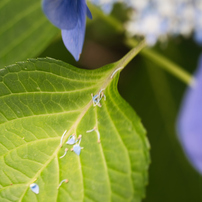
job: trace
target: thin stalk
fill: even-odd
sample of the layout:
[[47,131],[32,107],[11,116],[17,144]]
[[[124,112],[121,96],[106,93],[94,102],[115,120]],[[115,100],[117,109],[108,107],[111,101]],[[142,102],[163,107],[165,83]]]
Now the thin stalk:
[[186,84],[191,85],[192,83],[193,77],[186,71],[179,66],[173,63],[173,62],[162,56],[159,57],[159,53],[158,55],[155,51],[149,51],[149,49],[146,49],[142,51],[142,55],[143,55],[149,59],[150,59],[158,64],[158,67],[160,67],[167,71],[178,78],[182,81],[184,81]]
[[128,63],[141,51],[146,47],[146,43],[145,40],[142,40],[140,43],[136,44],[136,46],[129,51],[123,58],[115,63],[114,62],[115,66],[112,71],[108,76],[108,77],[104,83],[101,89],[105,89],[111,81],[116,73],[119,71],[120,71],[125,68]]
[[[162,68],[175,76],[184,82],[189,85],[192,84],[193,77],[187,72],[179,66],[174,63],[163,56],[157,53],[153,50],[151,50],[147,48],[148,49],[144,49],[141,53],[143,55],[154,62],[158,65],[158,67]],[[126,41],[127,45],[131,47],[131,48],[135,46],[138,43],[132,39],[130,39]]]
[[123,67],[124,68],[132,59],[146,47],[146,42],[147,41],[143,40],[139,43],[136,43],[135,47],[134,45],[133,48],[119,61],[118,62],[118,68],[121,67]]
[[[193,77],[186,71],[181,67],[163,56],[151,49],[145,49],[140,53],[143,55],[147,58],[156,63],[158,67],[162,68],[173,75],[178,78],[182,81],[189,85],[191,85],[193,80]],[[120,32],[120,33],[125,31],[123,26],[117,19],[110,15],[105,15],[100,9],[95,6],[91,4],[89,4],[89,6],[95,14],[106,22]],[[129,39],[125,41],[125,43],[126,45],[131,48],[135,47],[137,45],[137,41],[134,39]],[[145,44],[144,47],[146,46]]]

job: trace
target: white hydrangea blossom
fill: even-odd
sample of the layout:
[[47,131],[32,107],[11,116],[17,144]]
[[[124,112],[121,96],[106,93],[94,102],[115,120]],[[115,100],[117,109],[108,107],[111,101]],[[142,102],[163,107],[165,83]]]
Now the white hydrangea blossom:
[[164,39],[168,36],[176,36],[181,35],[187,37],[194,33],[194,38],[198,43],[202,44],[202,0],[91,0],[91,2],[95,4],[101,6],[105,13],[110,13],[113,7],[113,4],[117,2],[123,2],[128,6],[132,8],[133,12],[131,12],[129,22],[125,24],[126,29],[130,35],[139,35],[144,36],[149,46],[153,46],[160,39]]

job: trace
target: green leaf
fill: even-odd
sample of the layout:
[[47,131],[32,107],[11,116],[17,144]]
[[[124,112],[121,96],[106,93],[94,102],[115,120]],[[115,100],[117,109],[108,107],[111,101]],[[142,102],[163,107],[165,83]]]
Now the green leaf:
[[[160,68],[159,69],[157,64],[149,60],[141,55],[131,62],[123,72],[121,75],[118,88],[122,96],[135,108],[148,132],[148,137],[152,148],[150,153],[152,161],[152,163],[149,169],[149,184],[147,187],[147,194],[144,202],[179,202],[201,201],[201,187],[202,178],[194,169],[188,161],[179,143],[176,131],[176,120],[184,93],[187,86],[177,78]],[[202,49],[196,49],[196,44],[191,40],[186,40],[176,45],[176,41],[169,42],[166,49],[159,48],[159,54],[163,54],[168,59],[185,68],[187,72],[192,72],[196,67],[197,59]],[[190,47],[191,49],[193,54],[190,54]],[[189,61],[185,59],[189,57]]]
[[53,39],[60,31],[52,25],[46,18],[43,13],[41,9],[41,0],[1,0],[0,3],[0,64],[0,68],[13,63],[17,61],[21,61],[30,57],[36,56],[44,50]]
[[[0,186],[0,201],[49,201],[102,201],[141,201],[145,194],[145,186],[148,180],[148,166],[150,161],[148,152],[149,147],[145,132],[139,118],[134,111],[120,96],[117,89],[117,84],[119,76],[119,72],[111,79],[112,74],[120,63],[115,63],[96,70],[82,70],[62,62],[51,59],[34,59],[6,67],[0,71]],[[79,156],[70,151],[72,147],[65,144],[69,136],[74,133],[83,135],[80,145],[84,148]],[[101,100],[102,107],[93,106],[91,93],[97,94],[103,87],[107,101]],[[29,185],[35,181],[39,185],[40,191],[38,195],[32,192]],[[100,133],[101,143],[97,142],[97,132],[85,133],[96,126]],[[59,189],[56,188],[63,179],[70,180],[67,184],[63,183]],[[60,147],[61,135],[67,130],[63,140],[63,148]],[[62,159],[58,158],[63,155],[65,148],[69,149],[66,156]]]

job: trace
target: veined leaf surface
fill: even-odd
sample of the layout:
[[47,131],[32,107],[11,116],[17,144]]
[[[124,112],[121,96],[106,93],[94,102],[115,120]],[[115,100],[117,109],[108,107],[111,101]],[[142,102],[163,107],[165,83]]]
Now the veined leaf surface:
[[[115,63],[96,70],[84,70],[73,67],[65,63],[51,59],[34,59],[6,67],[0,71],[0,186],[0,202],[17,201],[46,201],[50,202],[59,201],[101,201],[140,201],[144,196],[149,161],[149,148],[144,128],[135,112],[121,97],[118,92],[117,87],[119,72],[111,79],[112,74],[119,64]],[[79,156],[70,151],[72,147],[65,144],[69,136],[74,133],[77,135],[82,134],[80,146],[84,148]],[[102,107],[93,106],[91,94],[97,94],[100,89],[105,89],[106,101],[101,100]],[[39,194],[33,193],[29,186],[34,182],[39,185]],[[101,143],[97,142],[97,132],[85,133],[96,126],[100,133]],[[63,140],[63,148],[60,147],[61,135],[67,130]],[[69,183],[63,183],[58,190],[58,185],[64,179],[68,179]],[[62,159],[58,158],[64,154],[65,148],[69,149],[66,156]]]

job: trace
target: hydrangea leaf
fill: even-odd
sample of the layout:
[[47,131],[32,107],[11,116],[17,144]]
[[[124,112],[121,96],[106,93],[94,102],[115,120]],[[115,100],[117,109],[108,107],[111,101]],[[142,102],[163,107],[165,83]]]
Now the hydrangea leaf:
[[42,52],[50,43],[57,34],[61,31],[55,27],[47,20],[42,11],[41,6],[41,0],[1,0],[0,3],[0,65],[0,69],[17,61],[27,60],[27,58],[36,56]]
[[[96,70],[82,70],[62,62],[47,58],[48,59],[33,59],[8,66],[0,71],[0,177],[0,202],[17,201],[46,201],[53,202],[58,201],[62,202],[69,201],[141,201],[145,194],[145,186],[148,180],[149,147],[144,128],[135,112],[118,93],[117,87],[119,72],[117,72],[111,80],[111,75],[117,67],[118,62]],[[80,146],[84,147],[79,156],[71,151],[72,145],[64,144],[73,133],[77,135],[82,134]],[[100,89],[105,89],[106,101],[101,100],[102,107],[93,106],[91,94],[97,94]],[[97,142],[97,132],[85,133],[96,126],[100,133],[101,143]],[[35,182],[39,187],[39,194],[34,193],[29,186]],[[60,147],[61,137],[65,130],[68,130],[63,139],[63,146]],[[64,183],[57,189],[60,182],[65,179],[69,179],[69,183]],[[64,154],[65,148],[69,148],[65,157],[58,158]]]

